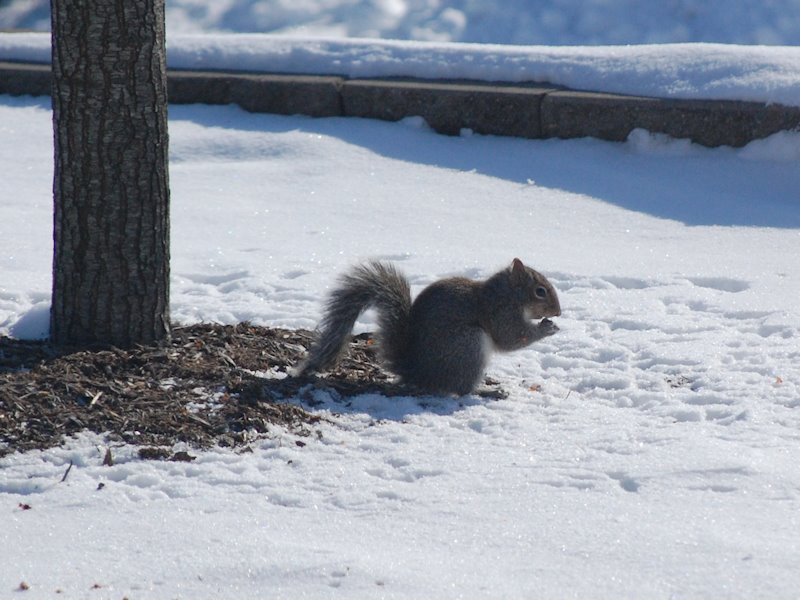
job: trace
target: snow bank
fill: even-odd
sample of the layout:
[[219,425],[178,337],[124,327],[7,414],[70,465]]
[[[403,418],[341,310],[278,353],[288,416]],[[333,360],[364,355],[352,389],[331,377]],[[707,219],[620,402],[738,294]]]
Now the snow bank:
[[[800,13],[797,0],[685,0],[665,2],[661,0],[516,0],[491,3],[468,0],[273,0],[169,0],[166,5],[167,33],[251,32],[335,37],[380,38],[484,43],[562,45],[594,45],[681,42],[708,42],[745,44],[800,45]],[[49,0],[6,0],[0,10],[0,29],[48,30],[49,26]]]
[[[515,82],[545,82],[574,89],[669,98],[742,100],[800,106],[800,47],[753,47],[712,44],[675,44],[638,46],[574,47],[513,46],[351,39],[300,38],[257,34],[210,35],[172,35],[168,40],[168,65],[177,69],[243,70],[260,72],[341,75],[351,77],[404,77]],[[48,34],[24,33],[20,34],[0,34],[0,60],[50,62],[50,39]]]

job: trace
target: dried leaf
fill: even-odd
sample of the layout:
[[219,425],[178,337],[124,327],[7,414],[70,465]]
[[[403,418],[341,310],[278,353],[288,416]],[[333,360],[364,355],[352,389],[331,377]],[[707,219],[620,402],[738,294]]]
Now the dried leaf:
[[168,450],[164,448],[150,447],[144,447],[139,449],[138,453],[140,458],[144,460],[164,460],[170,456],[170,454]]
[[173,454],[169,459],[170,461],[179,462],[190,462],[195,460],[197,456],[193,456],[184,451],[180,451]]

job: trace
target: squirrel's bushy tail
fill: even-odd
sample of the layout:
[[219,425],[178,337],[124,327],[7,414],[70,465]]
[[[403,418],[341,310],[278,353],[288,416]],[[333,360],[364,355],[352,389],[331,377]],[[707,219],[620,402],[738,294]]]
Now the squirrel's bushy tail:
[[304,373],[322,371],[335,364],[343,350],[357,318],[366,308],[375,307],[378,312],[379,335],[378,340],[384,360],[391,366],[401,361],[407,344],[409,315],[411,306],[410,288],[407,279],[392,265],[374,261],[357,267],[340,278],[340,285],[332,293],[327,303],[325,315],[320,324],[318,336],[299,372]]

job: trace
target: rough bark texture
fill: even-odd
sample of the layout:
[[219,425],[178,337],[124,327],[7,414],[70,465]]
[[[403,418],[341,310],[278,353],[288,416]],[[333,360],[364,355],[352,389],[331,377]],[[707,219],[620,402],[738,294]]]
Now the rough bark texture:
[[169,334],[169,207],[167,109],[164,18],[164,0],[52,0],[54,145],[55,151],[54,200],[54,265],[51,338],[57,344],[110,344],[122,347],[165,339]]

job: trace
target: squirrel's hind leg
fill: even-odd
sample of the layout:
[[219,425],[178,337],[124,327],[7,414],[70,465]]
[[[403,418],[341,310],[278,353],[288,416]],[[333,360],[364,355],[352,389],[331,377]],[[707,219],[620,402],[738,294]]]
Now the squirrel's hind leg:
[[409,353],[416,358],[412,364],[403,365],[399,374],[403,381],[429,393],[463,395],[472,393],[481,381],[485,370],[491,345],[490,339],[479,327],[459,331],[450,330],[451,335],[445,343],[444,338],[416,339],[413,343],[416,347]]

